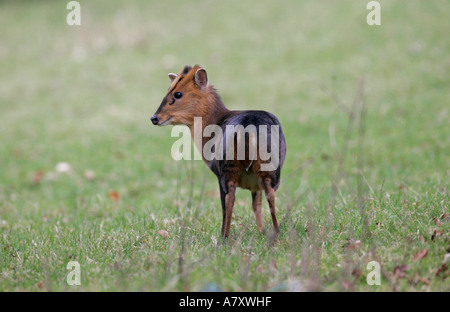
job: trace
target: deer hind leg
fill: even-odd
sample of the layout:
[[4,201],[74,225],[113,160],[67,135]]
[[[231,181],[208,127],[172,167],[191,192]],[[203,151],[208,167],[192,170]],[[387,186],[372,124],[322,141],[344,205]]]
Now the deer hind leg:
[[223,233],[224,238],[228,238],[230,234],[231,222],[233,208],[235,200],[236,183],[232,182],[228,182],[228,191],[225,197],[225,223],[225,227]]
[[269,204],[274,230],[277,234],[279,231],[278,221],[276,216],[275,197],[275,192],[271,185],[271,180],[269,179],[265,179],[264,181],[264,185],[265,195],[267,200]]
[[252,192],[252,205],[253,211],[255,215],[257,224],[257,228],[259,232],[263,232],[264,231],[263,226],[261,213],[262,201],[262,191],[255,191],[257,192]]

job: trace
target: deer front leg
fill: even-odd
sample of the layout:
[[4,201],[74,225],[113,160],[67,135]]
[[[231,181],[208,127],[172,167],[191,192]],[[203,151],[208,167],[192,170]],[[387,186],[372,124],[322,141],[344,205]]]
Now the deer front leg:
[[221,233],[223,237],[225,233],[226,217],[226,207],[225,200],[226,194],[221,185],[220,180],[219,179],[219,185],[221,202],[222,212],[223,217],[222,224]]
[[259,232],[263,232],[264,231],[263,226],[261,213],[262,201],[262,191],[255,191],[257,192],[252,192],[252,205],[253,211],[255,215],[257,224],[257,228]]

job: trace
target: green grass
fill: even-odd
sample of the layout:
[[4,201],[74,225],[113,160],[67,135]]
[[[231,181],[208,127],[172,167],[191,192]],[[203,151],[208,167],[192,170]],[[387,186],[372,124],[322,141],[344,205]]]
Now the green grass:
[[[0,291],[111,291],[122,290],[167,291],[198,291],[215,285],[226,291],[311,290],[338,291],[450,291],[449,270],[442,272],[444,256],[450,252],[449,185],[450,152],[449,99],[450,72],[449,1],[381,1],[381,26],[366,25],[366,1],[196,1],[81,1],[81,26],[66,25],[66,1],[0,1]],[[271,224],[268,206],[264,201],[263,214],[267,235],[257,233],[249,191],[238,190],[232,225],[232,236],[226,243],[220,238],[221,211],[216,178],[201,161],[173,161],[169,151],[176,138],[170,138],[170,127],[154,127],[150,121],[169,85],[168,72],[179,72],[185,64],[204,66],[229,109],[263,109],[276,113],[282,124],[289,149],[276,199],[281,232],[274,243],[270,234]],[[381,286],[368,286],[366,263],[375,260],[381,264]],[[81,267],[81,286],[67,286],[67,262],[78,261]],[[55,167],[65,161],[72,167],[69,173],[57,173]],[[423,259],[413,259],[422,250],[429,250]],[[404,277],[399,277],[398,267],[407,266]],[[95,175],[90,180],[84,176],[88,169]],[[168,238],[157,233],[161,230],[168,231]]]

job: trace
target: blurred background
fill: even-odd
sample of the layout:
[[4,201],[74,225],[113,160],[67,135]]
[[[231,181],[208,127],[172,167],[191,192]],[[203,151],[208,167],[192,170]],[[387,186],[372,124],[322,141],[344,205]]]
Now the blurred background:
[[81,1],[81,26],[69,26],[66,22],[68,1],[20,1],[0,1],[0,92],[2,185],[19,187],[36,170],[49,171],[58,161],[67,161],[79,170],[87,168],[128,179],[127,170],[137,169],[155,174],[145,163],[172,164],[168,148],[173,142],[169,129],[152,127],[148,120],[157,108],[168,86],[167,72],[179,72],[185,64],[200,64],[208,70],[211,83],[218,89],[229,109],[266,109],[278,115],[286,129],[289,143],[288,164],[294,169],[295,163],[312,156],[325,144],[330,155],[330,128],[337,133],[347,121],[333,95],[350,108],[360,78],[364,76],[367,107],[367,144],[369,160],[376,162],[380,176],[401,174],[398,178],[410,176],[409,168],[414,168],[418,177],[425,178],[420,172],[442,172],[448,163],[443,150],[448,147],[448,129],[449,42],[445,34],[450,24],[444,13],[448,10],[448,1],[435,1],[426,4],[419,1],[399,2],[381,1],[382,26],[367,26],[366,17],[369,12],[364,1],[287,1],[282,4],[268,1],[127,1]]

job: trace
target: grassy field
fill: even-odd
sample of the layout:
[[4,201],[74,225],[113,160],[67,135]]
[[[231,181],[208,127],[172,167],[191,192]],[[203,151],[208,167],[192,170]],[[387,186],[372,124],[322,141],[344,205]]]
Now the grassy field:
[[[367,26],[367,1],[143,1],[81,1],[81,26],[67,26],[67,1],[0,1],[0,291],[188,291],[211,290],[236,291],[304,290],[337,291],[450,291],[449,271],[450,236],[449,195],[450,153],[449,126],[450,76],[449,1],[381,1],[381,26]],[[249,191],[237,191],[231,239],[223,241],[220,235],[221,211],[217,179],[201,161],[173,161],[169,150],[177,138],[170,137],[170,127],[155,127],[149,122],[170,84],[167,74],[198,63],[204,66],[229,109],[263,109],[275,113],[282,123],[288,150],[276,201],[281,232],[274,242],[268,205],[264,200],[263,214],[267,235],[257,233]],[[368,263],[375,260],[381,265],[381,285],[367,285]],[[68,286],[68,261],[80,263],[81,286]]]

